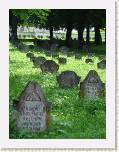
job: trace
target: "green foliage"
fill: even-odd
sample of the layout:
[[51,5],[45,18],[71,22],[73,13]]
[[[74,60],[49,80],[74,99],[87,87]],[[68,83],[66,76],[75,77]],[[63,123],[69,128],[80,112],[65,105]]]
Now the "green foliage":
[[[79,97],[79,86],[74,88],[64,89],[59,88],[56,79],[56,75],[50,74],[42,74],[40,69],[32,68],[33,66],[32,62],[30,62],[25,53],[21,53],[10,44],[10,82],[10,88],[9,92],[10,98],[10,138],[19,139],[17,138],[36,139],[66,139],[101,139],[106,138],[106,111],[105,98],[102,98],[96,101],[96,102],[85,99]],[[40,86],[41,85],[44,92],[49,101],[52,103],[52,108],[51,113],[52,119],[50,127],[45,131],[41,133],[33,133],[26,130],[17,130],[15,124],[15,111],[13,108],[13,99],[17,99],[21,92],[28,82],[34,80],[38,82]],[[105,74],[105,70],[97,69],[97,62],[99,62],[98,54],[93,57],[94,64],[85,64],[85,60],[88,54],[84,53],[82,59],[83,60],[75,60],[74,56],[67,58],[67,65],[61,65],[58,73],[65,70],[72,70],[76,72],[81,77],[81,81],[83,81],[87,74],[89,70],[93,69],[97,71],[100,76],[102,81],[106,83]],[[46,57],[43,53],[37,52],[33,52],[37,56],[43,56],[48,59],[52,59],[50,57]],[[61,54],[60,54],[61,57],[67,57]],[[54,60],[58,63],[56,59]]]

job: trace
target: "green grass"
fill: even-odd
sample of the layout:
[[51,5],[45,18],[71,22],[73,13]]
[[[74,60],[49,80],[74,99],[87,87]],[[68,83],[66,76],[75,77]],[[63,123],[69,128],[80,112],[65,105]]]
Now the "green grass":
[[[22,53],[16,49],[13,49],[13,45],[10,45],[10,76],[9,80],[10,86],[9,94],[10,98],[10,138],[18,139],[18,138],[45,139],[102,139],[106,138],[106,111],[105,98],[101,98],[95,102],[79,97],[79,86],[74,88],[64,89],[59,88],[57,83],[55,74],[42,74],[40,69],[33,68],[33,65],[26,56],[26,53]],[[47,97],[48,101],[52,103],[52,108],[51,113],[52,119],[50,127],[45,131],[41,133],[32,133],[25,130],[21,131],[18,131],[15,125],[14,119],[14,115],[15,110],[13,109],[12,104],[13,99],[17,99],[21,92],[28,82],[34,80],[38,82],[40,86],[41,85],[45,95]],[[68,61],[66,65],[60,65],[59,69],[58,74],[65,70],[72,70],[76,72],[81,78],[81,82],[85,78],[88,72],[93,69],[97,71],[100,76],[102,81],[106,83],[105,75],[106,71],[97,69],[97,63],[99,62],[98,55],[93,56],[94,64],[86,64],[84,60],[88,57],[84,52],[82,60],[75,60],[74,56],[66,58]],[[50,57],[46,57],[43,53],[37,52],[33,52],[37,56],[43,56],[48,59],[52,59]],[[61,53],[60,56],[64,56]],[[55,59],[56,63],[58,61]],[[101,46],[98,47],[101,48]]]

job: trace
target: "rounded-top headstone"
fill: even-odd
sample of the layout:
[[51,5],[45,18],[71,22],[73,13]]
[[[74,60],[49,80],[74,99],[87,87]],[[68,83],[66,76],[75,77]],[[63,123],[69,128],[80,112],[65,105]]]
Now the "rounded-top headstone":
[[67,63],[67,59],[62,57],[59,57],[58,60],[59,64],[66,64]]
[[104,96],[105,92],[105,85],[101,80],[98,74],[95,70],[90,70],[83,82],[80,83],[80,95],[81,97],[85,97],[89,98],[96,99],[100,97]]
[[38,56],[40,57],[36,57],[34,61],[33,59],[33,63],[35,67],[39,67],[40,69],[40,65],[44,63],[46,60],[46,58],[44,57]]
[[82,77],[80,77],[73,71],[66,71],[62,72],[58,77],[57,75],[57,80],[59,84],[59,85],[61,88],[70,87],[77,86],[78,85],[81,78]]
[[17,128],[20,129],[27,129],[29,131],[36,132],[36,131],[40,132],[46,130],[48,126],[48,124],[50,117],[50,105],[47,101],[41,88],[38,84],[39,83],[33,82],[29,82],[21,94],[19,99],[18,112],[19,114],[17,120]]
[[46,72],[52,73],[56,73],[58,71],[59,67],[59,66],[55,61],[51,60],[46,60],[40,67],[43,73],[48,73]]

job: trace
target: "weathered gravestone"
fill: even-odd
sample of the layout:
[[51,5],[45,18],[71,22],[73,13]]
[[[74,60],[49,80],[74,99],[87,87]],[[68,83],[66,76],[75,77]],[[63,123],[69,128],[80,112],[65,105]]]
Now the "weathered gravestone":
[[84,80],[84,81],[80,83],[80,96],[90,98],[97,99],[99,97],[103,96],[105,91],[105,84],[103,83],[95,70],[90,70],[88,74]]
[[67,59],[62,57],[59,57],[58,60],[59,64],[66,64],[67,63]]
[[82,59],[82,55],[80,53],[76,53],[75,55],[75,59],[80,59],[78,60]]
[[33,63],[36,68],[40,68],[40,65],[44,63],[46,60],[46,58],[44,57],[39,57],[41,56],[37,57],[33,60]]
[[18,110],[19,114],[17,120],[17,125],[18,129],[27,129],[34,132],[38,131],[42,131],[46,130],[49,124],[50,120],[50,109],[51,107],[49,102],[47,102],[47,101],[40,86],[35,82],[30,82],[26,87],[22,93],[19,100]]
[[57,80],[59,84],[59,86],[63,88],[68,87],[70,87],[77,86],[81,78],[82,77],[80,77],[73,71],[66,71],[62,72],[58,77],[57,75]]
[[100,69],[105,69],[106,67],[106,60],[104,58],[103,60],[98,63],[97,62],[97,67]]
[[43,64],[42,63],[40,67],[43,73],[48,73],[46,72],[52,73],[56,73],[58,71],[59,67],[59,66],[55,61],[51,60],[46,60]]

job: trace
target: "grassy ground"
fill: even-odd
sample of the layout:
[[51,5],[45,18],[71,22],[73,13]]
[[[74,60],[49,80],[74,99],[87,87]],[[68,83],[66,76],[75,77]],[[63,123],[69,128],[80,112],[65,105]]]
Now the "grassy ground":
[[[33,68],[33,65],[26,56],[26,53],[22,53],[16,49],[13,49],[13,46],[10,45],[10,79],[10,88],[9,92],[10,98],[10,138],[31,138],[35,139],[39,138],[54,139],[59,139],[63,138],[70,139],[99,139],[106,138],[106,123],[105,100],[106,99],[102,98],[94,102],[89,100],[83,99],[78,96],[79,92],[79,86],[74,88],[66,89],[61,89],[58,85],[56,79],[56,75],[50,74],[42,74],[40,69]],[[52,104],[52,108],[51,112],[52,120],[49,129],[41,133],[30,133],[25,130],[19,132],[16,128],[14,120],[14,110],[12,106],[12,100],[18,98],[21,92],[28,82],[34,80],[38,82],[40,86],[41,85],[44,92],[47,98]],[[82,60],[75,60],[74,56],[66,58],[68,61],[66,65],[61,65],[58,74],[65,70],[72,70],[76,72],[81,78],[81,82],[85,78],[88,72],[93,69],[97,71],[100,76],[102,81],[106,83],[105,74],[105,70],[101,70],[97,69],[97,63],[99,62],[98,53],[93,58],[95,64],[86,64],[85,61],[88,55],[84,54]],[[43,53],[37,52],[33,52],[37,56],[43,56],[48,59],[52,59],[50,57],[46,57]],[[98,50],[105,46],[99,46],[99,48],[92,48]],[[58,61],[55,59],[56,63]],[[64,55],[59,55],[62,56]]]

